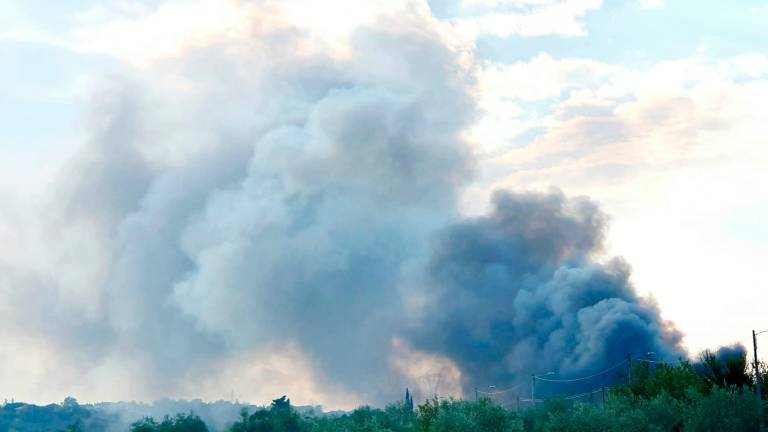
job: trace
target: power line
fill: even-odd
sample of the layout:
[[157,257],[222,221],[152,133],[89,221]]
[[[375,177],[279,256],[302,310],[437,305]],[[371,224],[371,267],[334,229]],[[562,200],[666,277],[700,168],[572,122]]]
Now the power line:
[[578,399],[583,397],[588,396],[594,393],[594,391],[591,391],[587,392],[571,395],[563,397],[563,399],[567,400],[571,400]]
[[635,361],[639,361],[647,363],[660,364],[681,364],[685,361],[680,360],[674,361],[659,361],[646,359],[638,358],[637,358],[633,360]]
[[594,389],[590,391],[582,393],[565,396],[564,395],[563,399],[570,400],[578,399],[583,397],[590,396],[594,394],[603,392],[607,390],[609,390],[613,387],[605,386],[607,387],[602,387]]
[[[667,364],[665,365],[677,364],[681,365],[685,363],[685,360],[669,361],[665,361],[645,359],[640,356],[634,358],[630,357],[603,370],[593,374],[576,378],[568,379],[551,379],[540,376],[532,375],[533,380],[554,383],[571,383],[585,381],[605,374],[618,368],[628,364],[633,360],[647,363],[658,364]],[[567,400],[573,400],[599,393],[612,388],[612,386],[604,387],[587,392],[563,396]],[[492,396],[504,394],[512,391],[518,388],[523,383],[519,383],[503,390],[489,391],[483,391],[476,389],[476,394],[480,394]],[[518,397],[519,402],[541,403],[547,399],[531,398],[522,398]]]
[[478,390],[477,389],[477,393],[479,393],[489,395],[494,395],[506,393],[510,391],[515,389],[520,386],[520,383],[517,384],[504,390],[499,390],[491,392],[486,392]]
[[591,375],[578,378],[570,379],[551,379],[540,377],[533,375],[534,379],[547,382],[560,383],[576,382],[585,380],[593,378],[602,375],[623,365],[627,363],[629,360],[624,360],[604,370],[597,373]]

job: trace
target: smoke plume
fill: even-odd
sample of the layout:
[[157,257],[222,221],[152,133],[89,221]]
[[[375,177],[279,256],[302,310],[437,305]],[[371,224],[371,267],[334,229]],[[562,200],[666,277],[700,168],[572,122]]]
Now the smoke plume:
[[[232,389],[250,399],[289,393],[295,401],[338,405],[390,401],[439,364],[458,391],[490,383],[514,382],[550,368],[567,377],[595,371],[637,352],[654,351],[667,357],[680,354],[680,334],[660,318],[658,308],[633,291],[629,266],[620,259],[601,260],[606,216],[587,198],[567,199],[560,191],[545,194],[496,192],[489,215],[462,221],[456,200],[472,177],[474,160],[462,133],[477,115],[472,93],[474,67],[466,62],[465,47],[446,39],[439,24],[419,11],[404,13],[396,21],[386,17],[356,30],[342,48],[317,41],[266,8],[243,38],[215,40],[144,69],[107,77],[95,97],[88,142],[57,183],[41,232],[42,264],[1,263],[0,294],[16,327],[3,336],[22,335],[52,359],[40,375],[22,375],[31,393],[60,397],[59,390],[82,398],[145,399],[160,397],[227,397]],[[24,350],[18,346],[0,358],[8,368]]]
[[680,347],[681,335],[670,324],[663,321],[655,304],[638,296],[631,284],[629,265],[619,257],[598,263],[594,258],[602,251],[606,218],[594,203],[585,198],[567,199],[559,190],[544,194],[497,191],[493,199],[493,208],[489,215],[457,223],[439,231],[428,267],[429,302],[414,331],[420,346],[429,351],[441,353],[454,360],[473,385],[518,383],[534,374],[556,372],[563,378],[584,376],[609,368],[630,356],[652,352],[665,359],[675,359],[683,354]]

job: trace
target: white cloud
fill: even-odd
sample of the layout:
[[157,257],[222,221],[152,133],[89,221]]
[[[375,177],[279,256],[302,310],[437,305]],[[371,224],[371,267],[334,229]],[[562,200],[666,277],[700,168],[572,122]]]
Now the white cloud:
[[[621,70],[621,68],[586,59],[570,58],[556,60],[546,53],[542,53],[527,62],[519,62],[507,65],[500,65],[487,62],[478,69],[478,102],[485,115],[468,133],[469,139],[476,143],[477,150],[483,155],[497,154],[506,147],[509,141],[531,129],[543,126],[546,120],[537,117],[521,105],[533,103],[546,103],[554,101],[571,92],[575,95],[582,89],[596,87]],[[547,116],[548,112],[543,112],[542,116]]]
[[568,58],[556,60],[546,53],[541,53],[528,62],[519,62],[508,65],[500,65],[488,62],[480,71],[480,82],[481,94],[503,99],[518,99],[532,101],[541,100],[558,97],[563,93],[574,88],[594,87],[602,83],[605,78],[621,68],[590,60],[574,58]]
[[[470,6],[481,6],[481,12],[468,13],[464,16],[457,17],[454,21],[461,32],[476,37],[487,34],[493,35],[504,38],[515,35],[526,37],[550,35],[569,36],[583,36],[588,33],[581,19],[588,12],[599,8],[603,0],[565,0],[563,1],[533,1],[519,2],[497,1],[482,1],[469,3]],[[498,8],[509,4],[519,7],[516,9]]]
[[[517,163],[533,163],[537,158],[569,151],[591,154],[618,146],[634,149],[640,153],[615,155],[637,157],[643,160],[663,156],[664,160],[673,161],[680,157],[690,157],[687,151],[695,149],[699,154],[714,145],[687,145],[693,140],[700,144],[701,135],[691,135],[695,131],[712,135],[725,127],[760,117],[759,112],[748,109],[761,98],[751,92],[761,91],[768,76],[768,58],[760,55],[737,57],[714,63],[695,58],[662,62],[642,70],[621,67],[584,59],[555,59],[543,54],[528,61],[503,66],[488,64],[480,71],[478,101],[490,117],[527,122],[530,127],[540,127],[546,129],[541,138],[532,145],[514,151],[502,158]],[[530,101],[541,105],[542,116],[532,119],[528,110],[519,107]],[[686,149],[685,155],[677,155],[671,148]],[[480,124],[474,133],[487,135]],[[647,151],[664,148],[665,152]],[[597,146],[602,141],[608,146]]]

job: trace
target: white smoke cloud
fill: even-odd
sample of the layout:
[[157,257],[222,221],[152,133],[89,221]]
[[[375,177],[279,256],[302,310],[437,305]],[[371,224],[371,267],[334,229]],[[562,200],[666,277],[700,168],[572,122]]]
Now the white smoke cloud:
[[[566,201],[563,196],[502,196],[486,219],[462,221],[455,203],[473,175],[475,162],[465,134],[476,119],[476,69],[471,40],[456,23],[436,20],[424,2],[382,3],[364,11],[339,1],[325,10],[266,2],[227,2],[220,8],[203,1],[104,11],[115,18],[105,25],[89,26],[76,35],[75,50],[112,55],[130,65],[107,77],[94,95],[87,142],[55,184],[46,210],[20,240],[24,253],[39,259],[1,258],[0,295],[6,316],[12,323],[2,335],[15,340],[0,356],[0,369],[20,371],[2,378],[25,401],[57,400],[72,392],[82,399],[149,399],[161,396],[227,395],[231,390],[257,399],[290,392],[295,403],[323,402],[333,407],[390,400],[434,367],[445,373],[447,390],[458,395],[479,379],[516,379],[534,366],[522,354],[543,352],[566,373],[586,371],[634,348],[676,351],[677,334],[661,322],[653,305],[635,295],[621,260],[599,265],[591,260],[602,247],[603,215],[587,200]],[[513,17],[521,29],[581,34],[580,17],[600,2],[551,2],[529,18]],[[330,25],[321,15],[350,6],[354,19]],[[631,329],[637,342],[619,338],[610,323]],[[490,261],[480,245],[513,253]],[[465,308],[483,306],[477,327]],[[40,356],[40,363],[22,369],[19,358]],[[531,308],[503,308],[508,302],[524,303]],[[574,62],[577,72],[594,66],[590,63]],[[464,306],[454,303],[464,297],[475,302]],[[542,223],[552,229],[551,237],[540,231]],[[472,352],[487,343],[494,351]],[[531,330],[539,319],[544,329]]]
[[[295,363],[294,383],[264,383],[299,392],[292,399],[349,406],[349,401],[381,401],[404,383],[385,378],[392,375],[387,353],[401,317],[399,282],[401,267],[423,255],[428,234],[451,217],[457,188],[468,180],[472,165],[460,133],[472,117],[471,77],[460,61],[461,54],[442,38],[440,25],[422,8],[379,17],[375,23],[348,32],[342,49],[292,21],[290,10],[232,2],[218,12],[239,22],[236,26],[224,19],[217,25],[237,32],[191,25],[207,11],[205,3],[193,5],[190,26],[163,28],[188,10],[175,3],[107,26],[85,37],[95,44],[82,49],[110,52],[140,67],[108,78],[94,96],[88,143],[57,181],[48,214],[26,242],[46,259],[27,269],[5,259],[1,291],[13,327],[7,336],[31,338],[36,342],[4,352],[0,362],[11,369],[38,345],[54,363],[7,379],[24,400],[55,400],[79,388],[89,398],[149,398],[187,394],[191,377],[217,377],[241,358],[266,361],[258,376],[271,367],[261,348],[286,344],[307,361]],[[199,387],[212,396],[217,380],[227,387],[233,380],[208,378]],[[345,397],[322,396],[323,389],[336,386],[348,389]],[[41,394],[38,390],[55,376],[56,385]],[[240,388],[239,393],[262,396],[267,393]],[[156,51],[142,49],[155,43]]]

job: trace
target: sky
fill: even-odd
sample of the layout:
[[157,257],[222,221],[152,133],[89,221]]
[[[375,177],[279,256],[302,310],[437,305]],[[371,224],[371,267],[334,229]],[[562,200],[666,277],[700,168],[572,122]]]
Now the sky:
[[[411,201],[404,189],[442,191],[429,194],[429,210],[409,203],[402,223],[419,234],[455,217],[472,218],[494,211],[488,199],[498,189],[544,193],[556,189],[569,197],[588,196],[608,218],[604,255],[625,257],[636,291],[656,301],[664,319],[674,322],[689,353],[736,342],[751,343],[750,330],[768,329],[768,321],[759,305],[768,300],[763,274],[768,251],[767,162],[768,110],[761,108],[768,98],[768,1],[583,0],[491,0],[299,1],[3,0],[0,4],[0,209],[0,292],[8,315],[32,301],[47,306],[27,312],[21,322],[35,331],[5,330],[2,336],[11,347],[3,356],[0,376],[0,397],[9,386],[25,400],[57,400],[75,380],[78,367],[57,358],[62,348],[49,341],[88,333],[82,355],[110,336],[75,328],[56,334],[57,319],[140,313],[132,309],[104,307],[101,286],[122,282],[119,294],[133,285],[165,284],[162,274],[125,280],[111,276],[147,265],[112,251],[111,240],[146,235],[142,245],[156,240],[150,222],[154,214],[185,214],[175,219],[189,224],[180,246],[197,275],[174,282],[173,294],[156,301],[173,301],[206,332],[225,332],[238,325],[217,314],[203,315],[189,299],[206,299],[222,311],[235,310],[225,297],[209,297],[200,287],[217,257],[204,248],[218,235],[229,239],[254,228],[225,209],[227,200],[250,203],[244,211],[279,218],[282,210],[261,208],[262,201],[242,199],[275,192],[265,186],[246,186],[227,195],[226,178],[240,169],[235,155],[208,177],[194,175],[196,163],[231,151],[217,143],[242,140],[275,118],[292,125],[325,87],[358,88],[374,82],[393,94],[376,97],[382,111],[400,112],[401,93],[456,109],[436,117],[429,109],[420,116],[447,133],[439,139],[462,142],[424,155],[439,162],[419,162],[407,188],[373,165],[364,174],[345,165],[328,165],[370,192],[385,189],[378,198]],[[222,363],[223,375],[176,394],[228,395],[238,379],[226,365],[252,365],[256,377],[313,369],[299,342],[258,353],[237,347]],[[323,378],[290,389],[305,400],[345,407],[361,399],[344,387],[325,389]],[[250,169],[264,179],[292,170],[291,148],[267,145]],[[123,395],[103,386],[74,388],[87,400],[155,397],[159,393],[141,389],[128,372],[115,382],[127,389]],[[412,38],[378,53],[364,30],[388,26]],[[111,379],[114,370],[140,369],[143,364],[121,365],[114,350],[88,369],[92,380]],[[338,105],[327,104],[325,125],[361,102],[338,91]],[[316,166],[309,156],[281,193],[290,198]],[[54,363],[69,377],[40,390]],[[180,210],[195,207],[195,190],[212,192],[202,212]],[[383,231],[401,209],[385,205],[379,216]],[[301,133],[288,128],[267,140],[301,141]],[[179,186],[156,172],[188,169]],[[274,341],[227,341],[228,346],[273,347]],[[140,202],[134,216],[120,219],[123,203]],[[340,202],[363,200],[332,184]],[[340,220],[356,224],[355,206],[345,206]],[[366,151],[353,146],[340,148],[351,158],[366,158]],[[50,287],[26,291],[18,286],[28,280]],[[142,191],[147,177],[151,192],[133,197],[131,187]],[[312,156],[329,146],[319,141],[308,153]],[[127,142],[112,149],[98,142]],[[164,201],[180,206],[164,213]],[[308,240],[326,244],[320,233]],[[116,295],[121,305],[135,300]],[[331,252],[322,265],[335,262]]]

